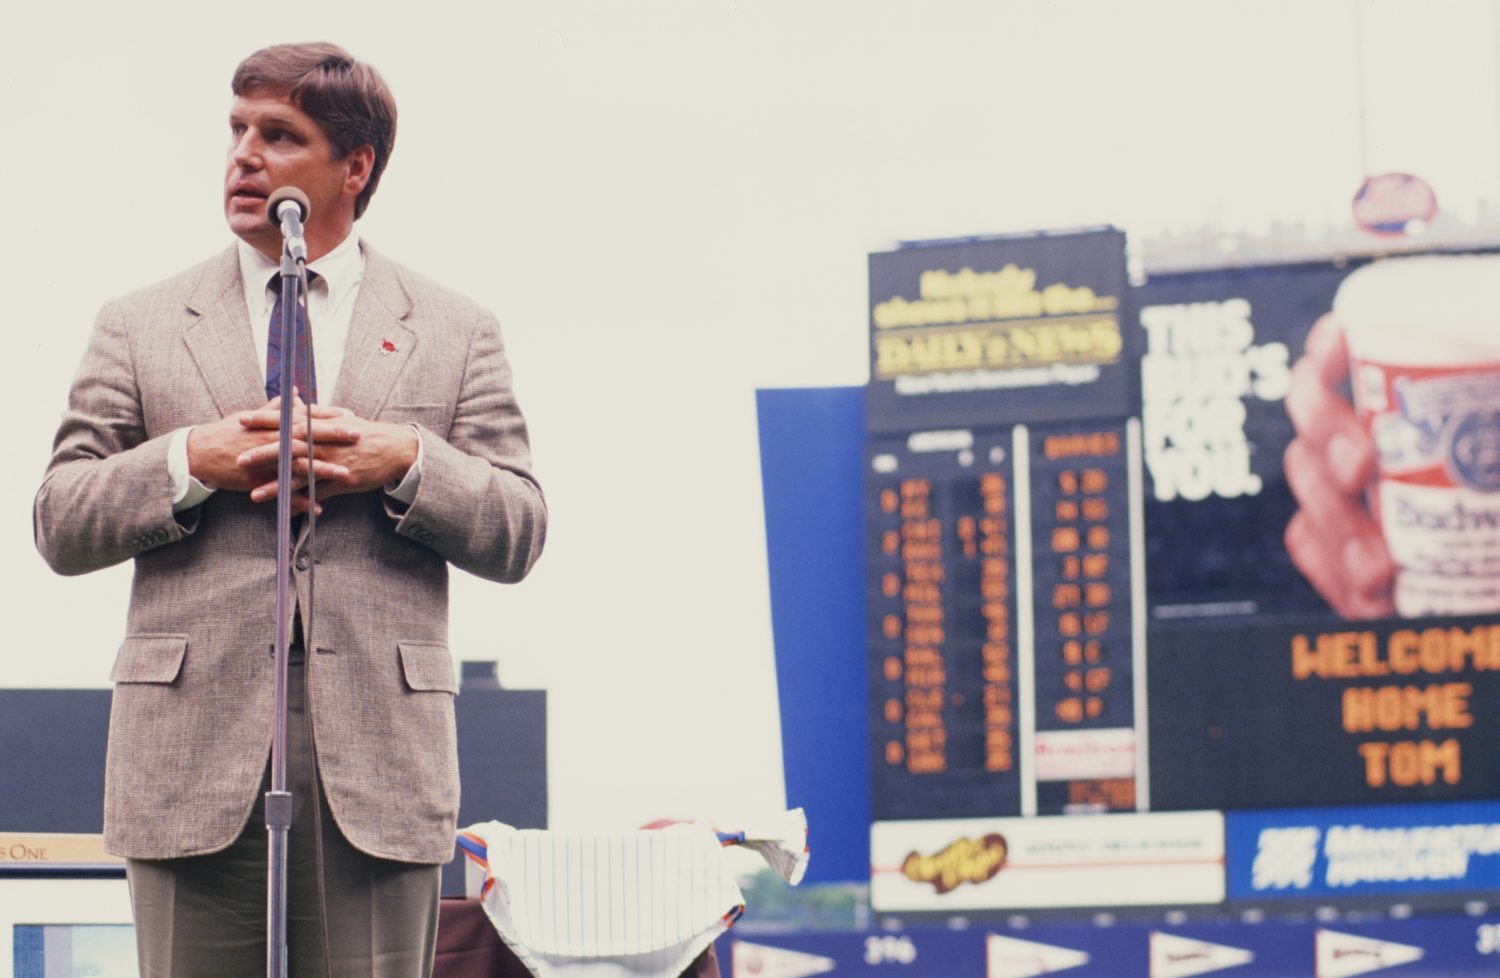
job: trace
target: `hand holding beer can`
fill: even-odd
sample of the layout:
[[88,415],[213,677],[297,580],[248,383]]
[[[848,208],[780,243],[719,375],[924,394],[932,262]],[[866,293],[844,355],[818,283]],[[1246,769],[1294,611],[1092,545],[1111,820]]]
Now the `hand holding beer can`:
[[1377,452],[1378,473],[1367,495],[1397,569],[1394,602],[1401,616],[1481,614],[1500,611],[1500,256],[1447,255],[1385,259],[1355,271],[1341,286],[1333,306],[1347,333],[1355,411],[1371,436]]

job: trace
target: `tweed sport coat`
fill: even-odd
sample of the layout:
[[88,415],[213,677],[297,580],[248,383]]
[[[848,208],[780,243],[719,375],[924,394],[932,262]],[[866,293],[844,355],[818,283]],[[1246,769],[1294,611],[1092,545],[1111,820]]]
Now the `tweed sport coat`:
[[[109,851],[129,858],[171,858],[210,853],[230,845],[247,823],[269,756],[273,698],[275,507],[224,490],[174,517],[166,451],[172,431],[262,406],[266,399],[233,246],[208,262],[103,307],[75,380],[34,510],[36,545],[53,570],[72,575],[134,560],[126,633],[111,672],[114,690],[106,768],[105,839]],[[525,576],[543,548],[546,516],[497,323],[488,311],[363,247],[366,265],[333,402],[362,417],[417,425],[424,451],[419,491],[408,508],[379,491],[329,498],[317,523],[314,616],[305,640],[307,694],[317,761],[331,811],[350,842],[372,855],[408,862],[440,863],[452,858],[459,795],[453,702],[458,689],[447,643],[448,564],[488,579],[510,582]],[[307,608],[309,561],[299,558],[292,576],[299,608]]]

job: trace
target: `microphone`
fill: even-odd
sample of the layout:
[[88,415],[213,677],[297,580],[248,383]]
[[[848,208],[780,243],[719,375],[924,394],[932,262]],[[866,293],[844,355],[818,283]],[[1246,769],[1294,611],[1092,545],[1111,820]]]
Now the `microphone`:
[[307,252],[303,229],[303,223],[310,214],[310,201],[306,194],[296,187],[286,186],[275,190],[270,194],[267,204],[267,216],[271,224],[279,228],[282,234],[287,252],[293,260],[306,263]]

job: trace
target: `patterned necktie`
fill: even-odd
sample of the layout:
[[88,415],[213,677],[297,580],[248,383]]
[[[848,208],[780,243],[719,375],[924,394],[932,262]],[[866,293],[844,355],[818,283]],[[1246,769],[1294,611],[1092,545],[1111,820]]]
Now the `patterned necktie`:
[[[309,330],[303,308],[298,305],[295,318],[293,357],[294,362],[293,383],[306,403],[317,403],[316,375]],[[279,273],[271,279],[270,285],[275,291],[276,297],[269,324],[266,367],[266,393],[269,400],[282,394],[281,371],[281,352],[284,332],[281,284],[283,278]],[[307,275],[309,287],[318,275],[310,271]]]

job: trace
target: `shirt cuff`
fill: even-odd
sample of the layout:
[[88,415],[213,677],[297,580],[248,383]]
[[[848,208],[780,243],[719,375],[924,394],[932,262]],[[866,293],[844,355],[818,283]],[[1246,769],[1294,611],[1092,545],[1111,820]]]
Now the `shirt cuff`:
[[172,510],[174,514],[190,509],[202,503],[216,491],[191,475],[187,453],[187,440],[193,426],[177,429],[170,438],[167,457],[168,471],[172,489]]
[[410,425],[411,429],[417,437],[417,457],[403,478],[398,482],[387,483],[384,490],[389,496],[406,505],[411,505],[417,494],[421,479],[421,467],[424,453],[421,432],[415,425]]

